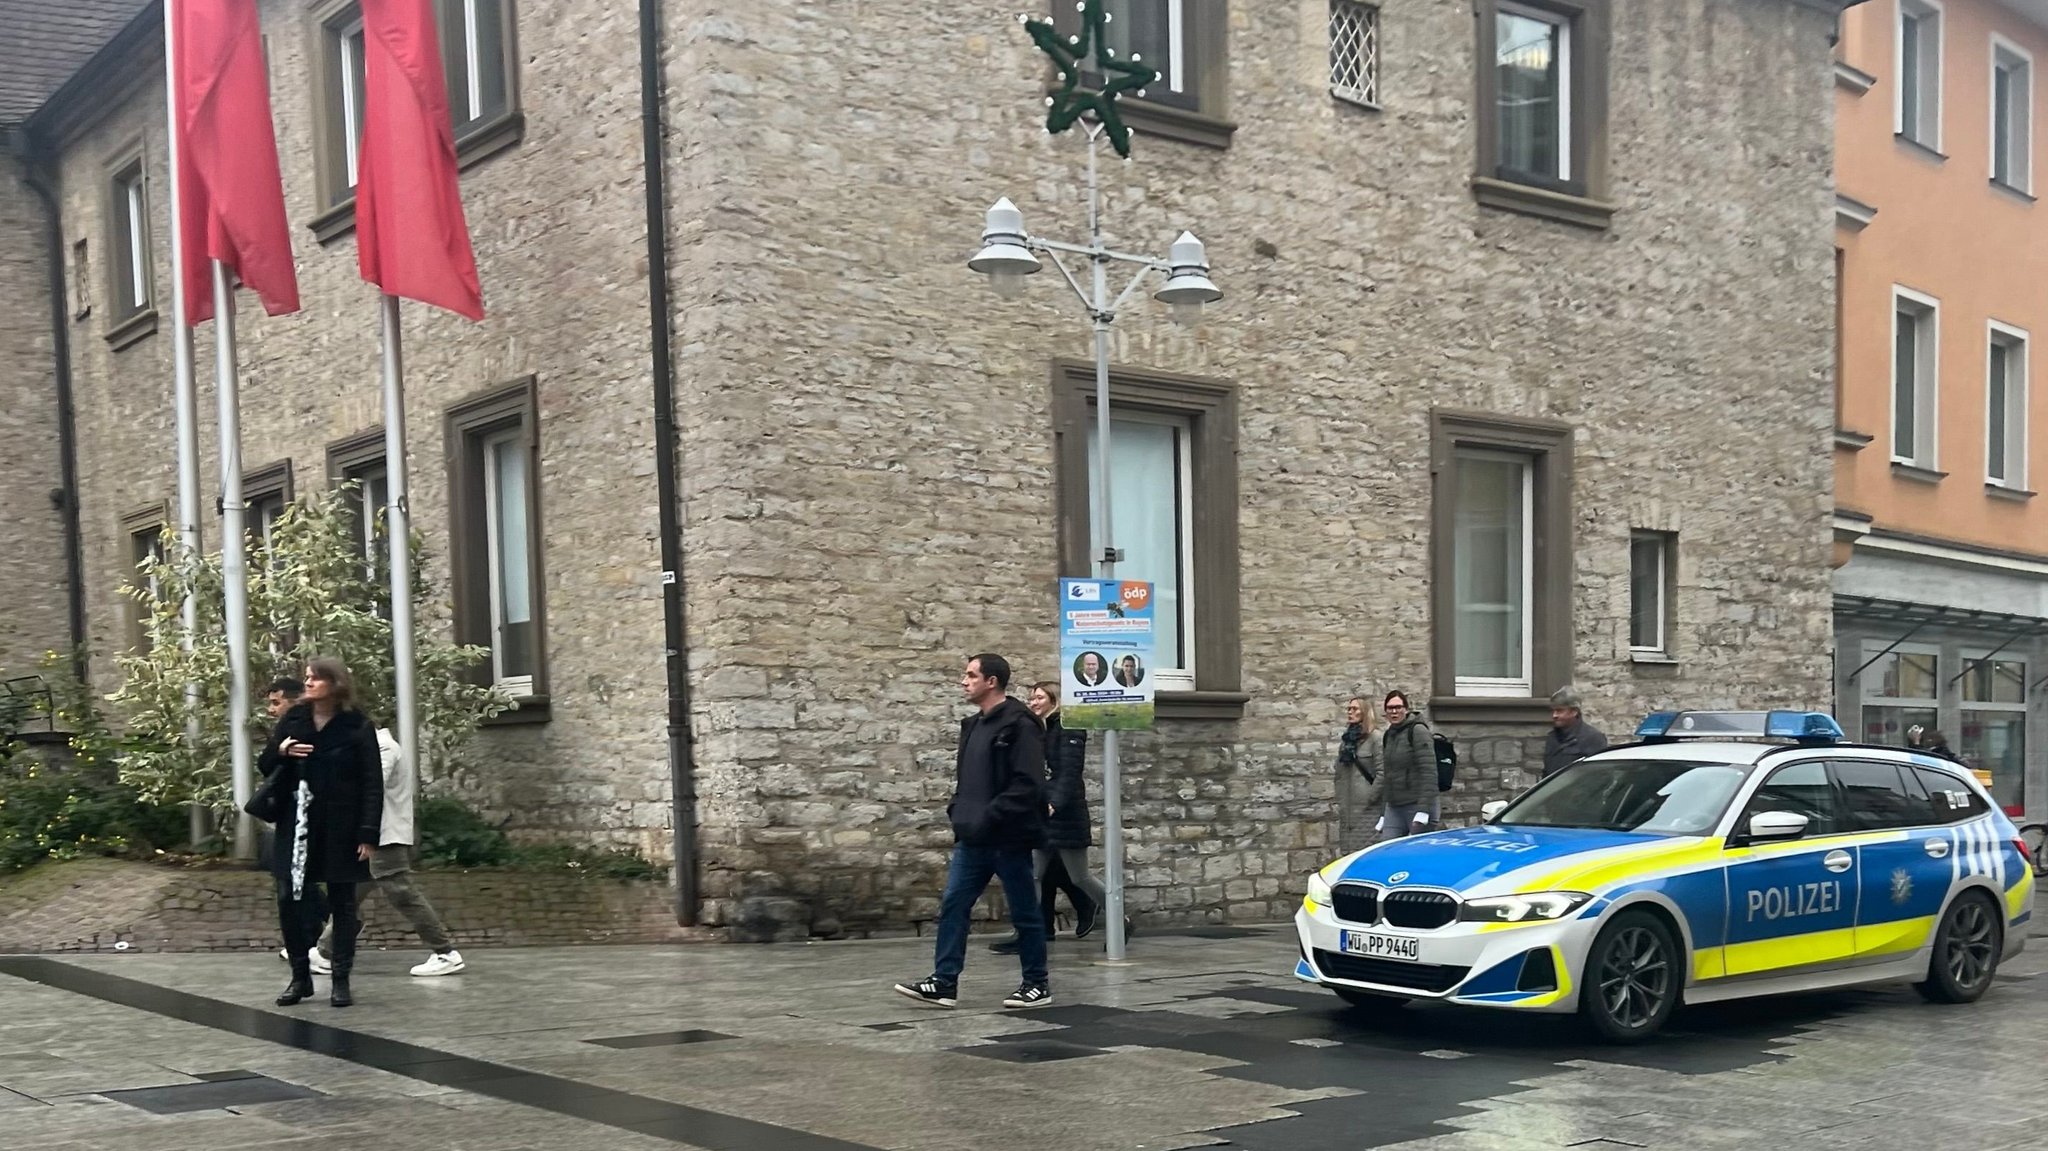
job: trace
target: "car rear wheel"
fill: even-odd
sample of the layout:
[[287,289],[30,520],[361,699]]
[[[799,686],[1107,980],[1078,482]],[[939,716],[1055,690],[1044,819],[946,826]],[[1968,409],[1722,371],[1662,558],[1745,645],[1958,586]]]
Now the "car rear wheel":
[[1636,910],[1619,915],[1601,930],[1588,954],[1580,998],[1580,1010],[1599,1036],[1614,1042],[1638,1042],[1658,1033],[1677,1005],[1682,985],[1683,955],[1669,928],[1657,916]]
[[1955,899],[1944,914],[1936,934],[1927,979],[1915,986],[1929,1001],[1956,1004],[1972,1002],[1981,997],[1993,983],[2003,946],[2003,926],[1995,902],[1982,891],[1969,891]]
[[1387,1013],[1404,1007],[1408,1001],[1404,998],[1339,986],[1330,986],[1331,990],[1350,1007],[1362,1013]]

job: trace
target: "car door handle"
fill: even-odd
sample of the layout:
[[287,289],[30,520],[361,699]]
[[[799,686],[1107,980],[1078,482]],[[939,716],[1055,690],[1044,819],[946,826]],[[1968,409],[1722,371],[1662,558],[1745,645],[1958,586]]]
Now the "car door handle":
[[1853,857],[1846,851],[1837,850],[1829,853],[1824,857],[1823,864],[1825,868],[1832,872],[1843,872],[1849,870],[1853,863]]
[[1945,858],[1950,852],[1950,845],[1946,839],[1928,839],[1923,846],[1929,856],[1936,859]]

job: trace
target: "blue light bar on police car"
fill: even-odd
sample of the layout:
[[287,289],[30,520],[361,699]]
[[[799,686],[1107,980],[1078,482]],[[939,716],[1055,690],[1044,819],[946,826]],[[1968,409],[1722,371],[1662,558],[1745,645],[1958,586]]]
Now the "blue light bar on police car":
[[1833,717],[1825,713],[1784,710],[1770,711],[1709,711],[1691,712],[1667,711],[1652,713],[1640,723],[1634,735],[1640,739],[1769,738],[1841,743],[1847,736]]

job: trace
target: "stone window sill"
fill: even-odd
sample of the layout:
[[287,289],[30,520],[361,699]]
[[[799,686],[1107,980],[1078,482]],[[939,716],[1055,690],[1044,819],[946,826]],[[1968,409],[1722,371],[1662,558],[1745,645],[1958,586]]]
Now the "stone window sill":
[[[522,141],[525,123],[523,113],[512,111],[475,129],[457,143],[458,168],[466,171],[487,159],[516,146]],[[355,196],[351,196],[315,217],[305,225],[319,244],[326,245],[355,231]]]
[[1835,85],[1858,95],[1870,90],[1877,81],[1877,77],[1843,61],[1837,60],[1834,64]]
[[1135,131],[1148,136],[1225,150],[1231,144],[1238,126],[1233,122],[1192,110],[1134,99],[1118,102],[1118,111],[1125,123]]
[[1476,201],[1483,207],[1514,212],[1592,229],[1607,229],[1617,206],[1607,202],[1482,175],[1475,175],[1470,182]]
[[1155,697],[1155,718],[1179,720],[1212,720],[1233,721],[1242,719],[1250,695],[1242,692],[1198,691],[1159,691]]
[[1852,451],[1859,451],[1874,442],[1874,435],[1838,427],[1834,433],[1834,443],[1836,447]]
[[2033,491],[1994,483],[1987,482],[1985,486],[1986,494],[1992,498],[2011,502],[2024,503],[2035,497],[2037,493]]
[[1897,460],[1893,460],[1891,466],[1891,471],[1895,477],[1925,484],[1937,484],[1947,477],[1949,473]]
[[157,331],[159,319],[157,310],[152,307],[139,312],[109,328],[105,337],[113,351],[119,351],[129,347],[152,335]]
[[1667,653],[1654,651],[1630,651],[1630,661],[1633,666],[1650,667],[1677,668],[1679,661]]
[[1428,702],[1428,714],[1431,722],[1452,723],[1548,724],[1550,717],[1550,704],[1547,698],[1511,698],[1465,697],[1436,695]]
[[513,726],[546,723],[551,719],[551,696],[542,694],[516,698],[512,709],[481,721],[481,726]]
[[2025,203],[2030,204],[2037,202],[2037,197],[2028,191],[2010,183],[1991,177],[1988,181],[1992,188],[2005,195]]
[[1895,133],[1895,140],[1900,144],[1906,147],[1911,151],[1936,162],[1945,163],[1948,158],[1946,154],[1933,147],[1903,133]]

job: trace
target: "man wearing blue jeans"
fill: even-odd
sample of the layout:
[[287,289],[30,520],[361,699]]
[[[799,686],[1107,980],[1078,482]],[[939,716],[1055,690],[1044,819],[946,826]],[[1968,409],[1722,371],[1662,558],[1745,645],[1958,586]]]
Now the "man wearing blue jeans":
[[1019,942],[1022,984],[1002,1005],[1022,1010],[1050,1004],[1044,924],[1036,890],[1032,852],[1044,842],[1046,817],[1044,731],[1028,707],[1005,694],[1012,670],[1001,656],[985,653],[969,657],[961,681],[962,696],[979,711],[962,722],[956,757],[956,792],[947,812],[956,839],[937,925],[935,973],[919,982],[896,984],[895,990],[906,997],[943,1008],[956,1007],[972,909],[992,877],[1001,880]]

